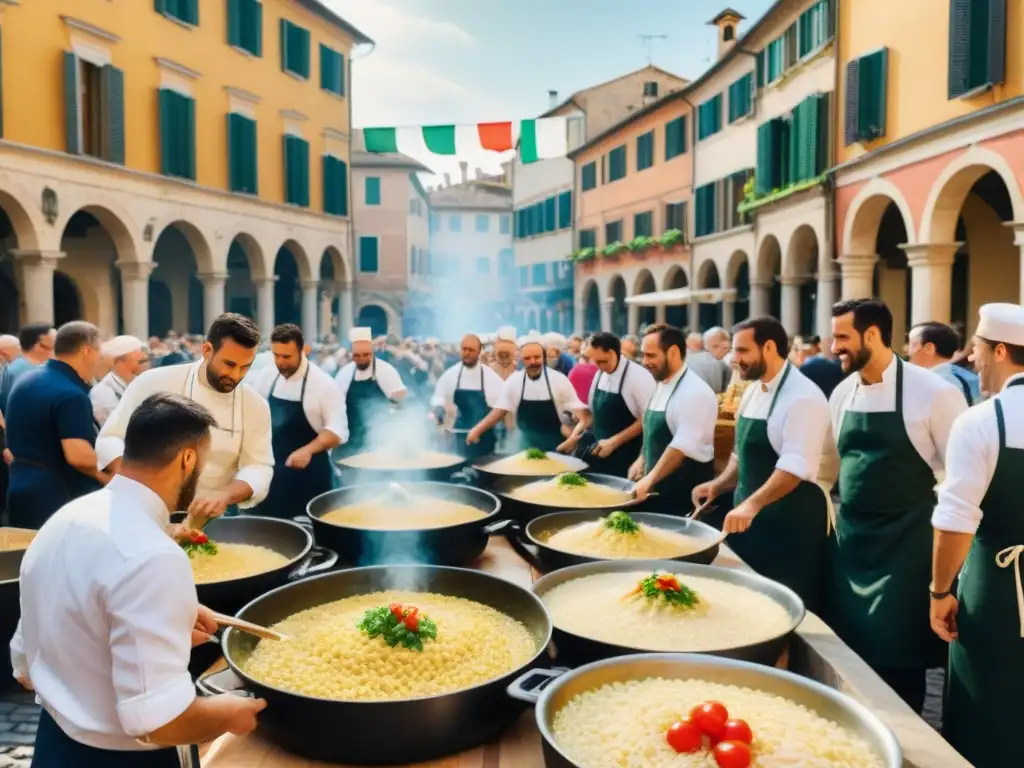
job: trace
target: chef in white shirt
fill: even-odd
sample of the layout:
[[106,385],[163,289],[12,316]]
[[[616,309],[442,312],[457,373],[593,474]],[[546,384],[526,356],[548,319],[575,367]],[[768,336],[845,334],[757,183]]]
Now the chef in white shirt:
[[644,366],[658,383],[643,418],[643,446],[641,454],[630,469],[630,478],[638,481],[635,490],[637,498],[646,499],[653,490],[659,495],[651,497],[648,506],[662,513],[685,515],[688,511],[694,487],[713,478],[714,432],[718,409],[717,398],[708,384],[685,365],[686,339],[680,329],[663,324],[649,326],[641,344]]
[[134,379],[148,368],[149,358],[143,342],[137,338],[129,335],[120,335],[106,342],[101,349],[102,353],[111,363],[111,370],[90,390],[89,395],[92,402],[95,420],[100,427],[104,424],[119,402],[127,387]]
[[349,336],[352,347],[352,360],[340,369],[334,379],[345,399],[349,436],[344,451],[347,456],[366,450],[369,444],[369,431],[372,424],[386,416],[394,404],[401,402],[407,396],[407,390],[397,369],[390,363],[375,355],[371,329],[366,327],[352,328]]
[[955,419],[968,408],[961,390],[933,373],[901,360],[891,349],[893,322],[889,308],[876,298],[840,302],[832,308],[833,350],[849,377],[839,384],[830,397],[831,420],[840,459],[839,484],[841,501],[829,547],[823,612],[829,625],[918,713],[923,707],[927,669],[946,665],[946,647],[930,630],[927,588],[930,579],[932,539],[931,515],[935,505],[936,476],[943,472],[948,439]]
[[[431,403],[433,420],[439,424],[444,424],[449,413],[455,413],[453,427],[460,434],[471,429],[498,405],[499,397],[505,382],[489,367],[479,362],[483,344],[479,336],[468,334],[461,341],[461,361],[450,367],[439,377]],[[467,457],[475,459],[495,452],[495,434],[491,430],[475,445],[468,445],[461,441],[456,442]]]
[[288,519],[302,513],[311,499],[332,489],[335,475],[328,451],[349,439],[344,397],[329,375],[309,361],[302,331],[296,324],[281,324],[271,333],[271,348],[275,364],[254,374],[251,384],[256,391],[267,400],[271,414],[274,472],[267,498],[253,509],[252,513]]
[[158,393],[135,407],[124,435],[123,459],[118,473],[105,488],[69,502],[46,521],[25,554],[20,569],[21,619],[10,648],[15,675],[24,686],[33,688],[42,707],[32,763],[35,768],[179,768],[178,746],[207,742],[227,732],[243,735],[252,731],[265,702],[227,694],[198,699],[188,668],[191,647],[207,640],[218,627],[211,611],[199,605],[187,554],[167,533],[171,511],[189,506],[211,449],[211,430],[218,424],[206,408],[177,394]]
[[585,407],[579,400],[574,388],[565,375],[547,366],[545,350],[537,335],[529,335],[522,340],[520,351],[524,368],[513,373],[505,382],[496,407],[472,429],[467,437],[467,444],[476,444],[509,413],[516,413],[516,424],[520,434],[520,444],[525,448],[535,448],[546,451],[554,451],[570,433],[569,423],[571,418],[581,419],[585,417]]
[[565,453],[577,451],[581,438],[590,431],[591,449],[585,456],[593,471],[625,478],[642,445],[642,427],[644,413],[656,389],[656,382],[648,370],[622,355],[620,338],[608,332],[597,332],[589,340],[589,358],[599,369],[592,382],[583,419],[579,421],[569,438],[558,449]]
[[202,359],[196,362],[157,368],[145,372],[128,386],[119,404],[101,430],[96,445],[99,468],[115,472],[124,449],[124,434],[132,413],[146,397],[159,391],[182,394],[206,407],[218,421],[213,432],[210,457],[199,480],[197,494],[188,511],[192,518],[218,517],[230,508],[250,509],[264,499],[268,491],[273,473],[274,460],[272,451],[270,411],[267,402],[249,385],[242,382],[255,356],[260,340],[259,330],[251,319],[234,313],[226,313],[215,319],[202,346]]
[[[946,474],[931,521],[935,531],[931,592],[931,626],[939,637],[949,643],[950,660],[943,713],[944,735],[972,765],[983,768],[1005,765],[1009,755],[1019,754],[1020,694],[1024,673],[1024,601],[1020,569],[1024,542],[1024,307],[1011,304],[989,304],[981,307],[971,357],[984,391],[998,394],[960,416],[951,431],[946,454]],[[951,594],[957,573],[961,575],[957,595]]]
[[789,339],[781,323],[773,317],[758,317],[739,323],[733,330],[733,355],[742,380],[752,382],[743,395],[737,412],[735,446],[725,471],[714,480],[694,488],[692,503],[700,506],[735,488],[732,511],[723,517],[721,529],[730,534],[729,547],[757,572],[796,591],[809,610],[818,610],[828,527],[828,489],[818,486],[819,470],[826,447],[834,455],[828,402],[819,388],[788,361]]

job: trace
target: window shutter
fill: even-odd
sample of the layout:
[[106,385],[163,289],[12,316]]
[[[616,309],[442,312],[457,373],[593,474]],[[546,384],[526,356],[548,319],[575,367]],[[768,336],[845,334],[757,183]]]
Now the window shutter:
[[860,82],[861,99],[859,105],[858,123],[859,137],[869,141],[885,135],[886,129],[887,75],[888,49],[882,49],[861,59]]
[[228,0],[227,5],[227,38],[229,45],[243,47],[243,42],[242,28],[243,22],[243,13],[242,4],[245,0]]
[[337,79],[337,90],[339,95],[344,96],[345,94],[345,61],[344,54],[338,52],[336,55]]
[[103,144],[104,159],[112,163],[124,165],[125,161],[124,93],[124,72],[110,65],[105,65],[101,71],[101,90],[105,112]]
[[949,25],[948,98],[953,100],[969,90],[970,62],[970,24],[972,0],[950,0],[949,8],[950,16]]
[[246,175],[247,181],[247,191],[253,194],[258,194],[258,141],[257,124],[255,120],[246,120],[246,151],[245,155],[246,161],[249,165],[249,171]]
[[279,23],[280,29],[281,64],[282,71],[288,70],[289,56],[289,29],[290,25],[287,20],[281,19]]
[[188,23],[198,26],[199,24],[199,17],[198,0],[184,0],[186,12],[186,17],[184,20]]
[[79,116],[78,61],[77,55],[71,52],[64,52],[65,115],[66,121],[66,148],[68,153],[77,154],[81,152],[81,129]]
[[756,80],[758,89],[763,88],[765,84],[765,51],[763,49],[756,54],[756,71],[757,75]]
[[162,14],[167,12],[167,0],[155,0],[154,8],[156,12]]
[[196,180],[196,143],[195,120],[195,102],[193,98],[183,98],[184,106],[183,112],[185,124],[185,128],[182,139],[185,156],[185,174],[188,179]]
[[844,146],[849,146],[859,141],[860,83],[860,60],[854,59],[846,64],[845,103],[844,128]]
[[1006,25],[1007,21],[1006,0],[988,0],[989,9],[987,32],[987,83],[996,84],[1005,82],[1006,60]]
[[170,175],[172,164],[171,158],[172,150],[171,136],[172,131],[173,92],[167,89],[159,89],[159,116],[161,151],[161,172],[165,175]]
[[228,160],[228,186],[231,191],[240,191],[240,157],[241,153],[240,140],[237,121],[237,116],[233,113],[228,113],[226,117]]
[[252,27],[252,40],[255,50],[254,55],[262,57],[262,40],[263,18],[263,10],[262,3],[253,1],[251,4],[251,12],[249,15],[249,20]]
[[757,132],[757,154],[755,178],[755,192],[759,197],[770,193],[772,186],[771,181],[773,174],[772,165],[773,161],[772,152],[772,121],[768,121],[759,126]]
[[338,199],[339,215],[344,216],[348,216],[348,181],[347,164],[342,160],[336,160],[337,176],[336,182],[338,186]]

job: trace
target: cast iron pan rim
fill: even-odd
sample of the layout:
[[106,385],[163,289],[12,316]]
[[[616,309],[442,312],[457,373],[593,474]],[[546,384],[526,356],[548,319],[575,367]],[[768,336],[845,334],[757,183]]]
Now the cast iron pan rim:
[[[552,473],[524,474],[499,472],[486,468],[491,464],[501,460],[515,456],[524,451],[520,451],[509,454],[492,453],[474,460],[468,466],[472,469],[493,478],[514,478],[533,481],[555,477],[566,472],[587,473],[591,468],[588,462],[568,454],[560,454],[556,451],[547,451],[546,454],[552,453],[582,464],[582,468],[572,469],[568,467],[558,472]],[[491,459],[487,464],[479,464],[483,459]]]
[[495,509],[481,518],[448,525],[428,528],[396,529],[366,528],[346,525],[323,520],[321,516],[327,513],[327,510],[314,515],[310,510],[311,505],[321,497],[355,489],[363,489],[378,485],[389,485],[389,482],[367,483],[345,486],[326,492],[310,500],[306,508],[306,515],[315,522],[335,528],[365,534],[410,534],[446,531],[464,526],[476,526],[486,524],[501,512],[502,502],[494,493],[475,487],[440,481],[414,481],[408,482],[394,481],[401,485],[418,486],[428,485],[449,488],[465,489],[485,497],[495,505]]
[[[224,633],[221,642],[224,657],[235,674],[245,682],[280,694],[326,704],[384,705],[436,700],[484,687],[515,676],[536,665],[539,658],[545,655],[551,642],[553,626],[550,614],[544,602],[532,591],[507,580],[478,570],[445,566],[405,565],[390,566],[369,566],[322,574],[276,588],[258,597],[239,610],[235,615],[241,617],[250,608],[265,598],[285,590],[326,578],[336,577],[340,574],[375,571],[395,572],[400,570],[421,569],[436,571],[447,571],[457,575],[470,573],[477,577],[501,583],[506,587],[518,590],[534,602],[546,619],[547,629],[546,635],[531,659],[506,673],[465,687],[433,695],[398,699],[363,700],[353,699],[332,699],[317,697],[283,689],[261,682],[250,676],[236,664],[229,651],[228,642],[230,635],[238,630],[229,627]],[[510,614],[488,605],[488,607],[511,618]],[[452,598],[457,595],[445,595]]]
[[[520,504],[548,510],[552,513],[567,511],[603,511],[633,508],[647,500],[639,500],[634,496],[620,503],[585,507],[566,508],[560,504],[552,504],[518,498],[512,493],[527,485],[538,482],[547,478],[524,478],[520,476],[503,476],[511,479],[506,482],[510,482],[514,479],[521,479],[525,481],[507,490],[503,488],[499,490],[499,494]],[[625,492],[632,493],[637,483],[613,475],[587,472],[586,479],[591,482]],[[615,482],[601,482],[607,479]],[[620,487],[625,484],[628,488]]]
[[[737,571],[731,568],[672,560],[638,560],[618,559],[614,560],[598,560],[568,567],[545,574],[534,582],[531,590],[539,597],[555,587],[546,588],[542,593],[536,588],[550,576],[574,569],[593,570],[597,573],[588,573],[576,578],[582,578],[603,572],[594,566],[615,563],[641,563],[656,564],[655,570],[664,570],[678,575],[682,572],[674,570],[683,566],[683,571],[693,568],[709,571],[707,577],[702,573],[690,574],[716,580],[750,589],[748,585],[738,585],[727,579],[716,579],[715,574],[731,574],[740,573],[757,581],[769,583],[775,588],[788,593],[801,608],[799,615],[791,618],[790,627],[786,631],[745,643],[698,651],[678,651],[643,648],[600,639],[555,626],[552,618],[552,628],[567,635],[587,641],[633,651],[637,654],[694,654],[713,655],[724,652],[736,651],[754,646],[765,645],[782,640],[795,632],[805,619],[807,611],[802,599],[792,590],[781,583],[772,581],[754,572]],[[782,608],[787,608],[771,596],[760,592]],[[575,579],[566,579],[562,584]]]
[[[295,528],[302,532],[306,538],[306,544],[302,551],[286,563],[269,570],[243,576],[198,584],[197,587],[213,586],[238,582],[255,577],[263,576],[293,567],[306,557],[315,545],[313,537],[303,526],[289,520],[268,517],[254,516],[225,517],[216,518],[223,521],[241,520],[268,520],[273,523],[282,524]],[[242,542],[225,542],[230,543],[244,543]]]
[[[368,453],[380,453],[380,451],[370,451],[363,451],[352,456],[335,460],[334,464],[353,471],[360,472],[389,473],[412,472],[426,472],[443,471],[465,463],[467,459],[454,453],[448,454],[458,459],[446,465],[429,467],[360,467],[348,463],[351,458]],[[445,451],[436,451],[439,453],[448,453]]]

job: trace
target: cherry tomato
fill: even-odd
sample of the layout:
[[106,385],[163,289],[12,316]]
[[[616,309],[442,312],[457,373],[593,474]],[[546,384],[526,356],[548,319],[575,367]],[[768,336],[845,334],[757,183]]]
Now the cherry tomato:
[[735,741],[744,743],[750,745],[753,740],[752,730],[747,722],[741,719],[730,719],[725,723],[722,741]]
[[662,576],[657,579],[656,586],[663,591],[679,591],[679,584],[677,579],[673,576]]
[[208,538],[203,532],[198,532],[195,537],[195,541],[200,544],[208,543]]
[[393,603],[389,606],[389,610],[397,619],[401,620],[403,616],[404,608],[403,604],[395,602],[397,603]]
[[703,734],[711,738],[713,742],[720,741],[723,736],[726,722],[729,718],[727,709],[722,703],[714,701],[707,701],[693,708],[689,714],[690,718]]
[[748,745],[739,741],[722,741],[715,746],[713,754],[719,768],[749,768],[752,762],[752,755]]
[[700,730],[689,718],[685,718],[672,724],[666,734],[666,739],[669,745],[678,753],[691,753],[700,750],[703,746],[703,738]]
[[410,612],[404,619],[404,624],[409,631],[416,632],[418,631],[419,618],[415,612]]

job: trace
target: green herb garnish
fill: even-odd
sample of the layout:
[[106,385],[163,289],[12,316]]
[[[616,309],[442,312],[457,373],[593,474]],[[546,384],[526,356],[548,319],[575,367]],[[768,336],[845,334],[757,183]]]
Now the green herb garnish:
[[186,553],[190,557],[197,553],[204,553],[209,555],[213,555],[217,554],[218,549],[216,544],[211,541],[208,541],[204,543],[186,543],[182,545]]
[[613,511],[604,521],[604,527],[618,533],[633,535],[639,533],[639,525],[626,512],[620,511]]
[[648,577],[642,580],[630,595],[642,594],[646,598],[654,600],[663,599],[671,605],[688,609],[696,607],[700,602],[697,593],[679,582],[678,578],[671,574],[659,574],[655,572]]
[[582,487],[587,485],[588,481],[580,474],[576,472],[567,472],[558,476],[557,483],[560,487]]
[[530,448],[525,451],[525,458],[529,460],[538,460],[547,458],[547,454],[543,450],[536,448]]
[[400,645],[408,649],[423,652],[423,639],[437,639],[437,625],[425,615],[420,615],[416,607],[393,602],[390,606],[380,606],[367,610],[356,626],[372,639],[381,636],[386,644],[392,648]]

